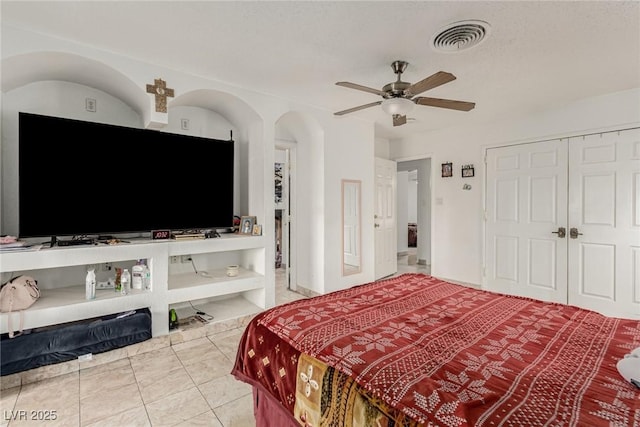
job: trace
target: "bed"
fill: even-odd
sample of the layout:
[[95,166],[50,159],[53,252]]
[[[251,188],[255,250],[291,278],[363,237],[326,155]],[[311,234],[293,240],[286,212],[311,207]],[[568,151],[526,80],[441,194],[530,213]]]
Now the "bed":
[[640,321],[608,317],[576,307],[483,291],[447,282],[427,275],[412,273],[278,306],[260,313],[249,323],[242,336],[232,373],[236,378],[253,386],[254,412],[258,426],[352,427],[431,426],[640,426],[640,390],[623,378],[616,369],[616,363],[640,345]]

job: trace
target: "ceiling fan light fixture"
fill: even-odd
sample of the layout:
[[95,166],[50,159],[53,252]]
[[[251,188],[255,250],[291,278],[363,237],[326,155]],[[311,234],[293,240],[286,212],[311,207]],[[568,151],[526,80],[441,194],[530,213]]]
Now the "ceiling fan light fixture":
[[410,112],[413,108],[415,104],[412,100],[405,98],[397,97],[394,97],[383,100],[381,105],[384,112],[390,115],[405,115]]

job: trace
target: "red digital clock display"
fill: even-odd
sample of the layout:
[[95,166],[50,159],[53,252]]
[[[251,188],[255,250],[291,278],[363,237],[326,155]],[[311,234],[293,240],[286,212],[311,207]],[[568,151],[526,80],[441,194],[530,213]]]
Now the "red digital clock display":
[[171,231],[169,230],[153,230],[152,233],[152,240],[170,239],[171,237]]

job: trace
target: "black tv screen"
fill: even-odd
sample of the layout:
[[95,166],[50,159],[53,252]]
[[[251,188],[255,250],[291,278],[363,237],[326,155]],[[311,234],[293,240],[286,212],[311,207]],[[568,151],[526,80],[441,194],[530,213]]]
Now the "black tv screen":
[[19,117],[19,198],[18,216],[20,237],[71,236],[147,232],[164,229],[173,231],[211,229],[231,227],[233,222],[234,160],[234,142],[221,140],[46,116],[20,112]]

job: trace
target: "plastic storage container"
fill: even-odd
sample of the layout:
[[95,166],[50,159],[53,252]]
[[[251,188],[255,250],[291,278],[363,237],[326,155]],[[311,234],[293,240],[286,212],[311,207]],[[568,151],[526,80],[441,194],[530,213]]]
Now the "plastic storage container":
[[122,295],[126,295],[130,293],[131,289],[131,275],[128,269],[124,268],[121,277],[121,293]]
[[85,283],[86,299],[89,300],[95,299],[96,293],[96,279],[95,270],[92,268],[87,271]]
[[132,268],[131,274],[132,276],[131,285],[133,289],[139,289],[137,290],[143,289],[144,285],[145,275],[145,265],[142,260],[138,260],[136,264]]

